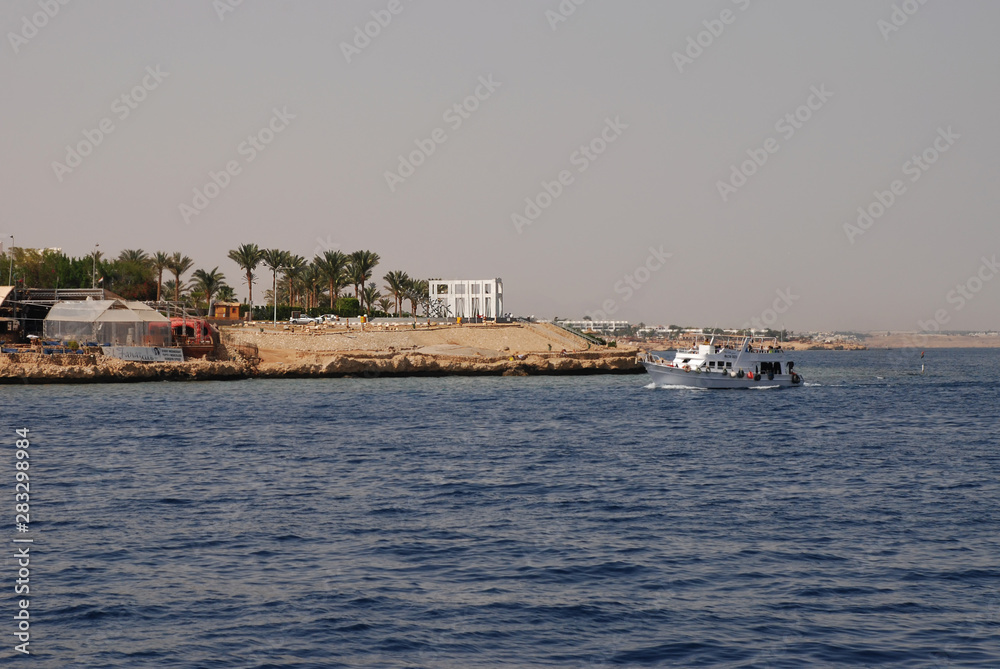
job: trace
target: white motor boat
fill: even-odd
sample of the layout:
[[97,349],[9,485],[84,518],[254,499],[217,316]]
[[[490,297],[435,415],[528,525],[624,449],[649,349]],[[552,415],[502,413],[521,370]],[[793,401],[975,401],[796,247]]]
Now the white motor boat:
[[776,338],[750,337],[717,339],[713,337],[709,342],[697,343],[685,350],[678,349],[672,361],[653,353],[640,354],[639,359],[657,385],[672,385],[711,389],[733,389],[763,387],[794,387],[803,385],[803,379],[794,369],[794,363]]

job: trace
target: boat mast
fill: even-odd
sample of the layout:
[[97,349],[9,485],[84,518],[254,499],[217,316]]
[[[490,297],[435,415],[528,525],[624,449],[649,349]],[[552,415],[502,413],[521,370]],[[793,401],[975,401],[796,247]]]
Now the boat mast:
[[749,337],[744,337],[736,360],[734,364],[734,369],[739,369],[740,360],[747,347],[747,345],[750,339]]

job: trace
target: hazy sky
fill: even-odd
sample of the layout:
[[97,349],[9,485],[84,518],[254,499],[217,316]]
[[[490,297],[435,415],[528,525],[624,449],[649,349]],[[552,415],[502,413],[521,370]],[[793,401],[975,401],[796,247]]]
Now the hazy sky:
[[382,257],[377,276],[396,268],[421,277],[504,279],[507,310],[527,316],[577,318],[606,308],[616,320],[740,327],[754,317],[795,329],[955,329],[1000,328],[1000,232],[1000,39],[1000,4],[992,0],[682,1],[575,0],[377,0],[365,2],[228,0],[6,0],[0,7],[2,239],[21,246],[60,247],[73,256],[89,253],[97,241],[108,256],[127,248],[185,252],[206,270],[218,265],[241,295],[246,289],[226,251],[246,241],[310,256],[325,248],[376,250]]

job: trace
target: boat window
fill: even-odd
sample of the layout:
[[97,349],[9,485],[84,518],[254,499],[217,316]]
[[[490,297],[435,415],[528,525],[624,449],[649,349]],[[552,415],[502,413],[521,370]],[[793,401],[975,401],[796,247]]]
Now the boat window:
[[727,368],[731,368],[732,366],[732,362],[726,362],[726,366]]
[[709,367],[715,367],[715,366],[716,363],[713,361],[710,362],[709,363]]

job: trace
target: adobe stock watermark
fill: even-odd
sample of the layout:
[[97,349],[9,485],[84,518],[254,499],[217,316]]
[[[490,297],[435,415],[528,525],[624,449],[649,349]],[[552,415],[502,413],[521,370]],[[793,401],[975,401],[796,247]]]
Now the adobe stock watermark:
[[326,240],[319,237],[316,238],[317,245],[312,249],[312,257],[316,257],[321,255],[328,251],[332,251],[339,250],[341,247],[340,243],[333,240],[331,235],[327,235]]
[[186,225],[190,224],[193,217],[197,216],[231,184],[234,177],[242,173],[243,166],[252,162],[289,126],[290,121],[297,116],[287,111],[287,105],[280,108],[273,108],[272,115],[267,124],[255,133],[247,136],[236,148],[237,155],[243,158],[242,164],[238,159],[229,160],[219,172],[209,171],[208,180],[201,188],[195,187],[190,205],[183,202],[179,204],[179,212]]
[[[958,312],[965,308],[985,286],[989,282],[1000,272],[1000,265],[997,261],[997,257],[995,253],[991,258],[983,256],[979,268],[964,282],[958,284],[946,294],[945,299],[948,304],[953,305],[952,312]],[[931,320],[917,322],[922,332],[937,332],[952,319],[947,309],[937,309]]]
[[[907,191],[907,186],[901,178],[891,182],[886,190],[876,190],[873,194],[875,199],[865,206],[858,206],[857,211],[858,216],[855,223],[848,222],[843,224],[843,229],[850,244],[854,244],[856,238],[866,233]],[[910,183],[916,183],[955,143],[961,136],[953,131],[950,125],[945,129],[938,126],[937,135],[931,144],[919,154],[915,154],[900,167],[903,175],[908,176]]]
[[26,15],[21,18],[20,29],[18,33],[8,32],[7,37],[16,56],[22,47],[28,44],[30,40],[37,36],[40,30],[47,26],[60,12],[62,7],[67,5],[71,0],[37,0],[37,4],[41,11],[35,12],[30,15]]
[[139,83],[126,92],[114,99],[110,106],[113,116],[106,116],[99,121],[94,128],[87,128],[82,131],[83,138],[75,143],[66,145],[63,162],[53,161],[51,165],[57,179],[61,184],[65,177],[83,164],[85,158],[90,155],[111,134],[116,130],[115,119],[119,122],[125,121],[149,95],[154,90],[171,74],[160,70],[160,65],[146,67],[144,76]]
[[221,23],[225,20],[226,14],[234,12],[243,4],[244,0],[213,0],[212,5]]
[[[681,51],[674,51],[672,55],[675,64],[682,75],[685,67],[694,63],[724,33],[727,27],[735,23],[738,14],[731,9],[727,8],[722,10],[717,18],[704,20],[702,24],[705,29],[695,34],[687,37],[685,50]],[[740,12],[744,11],[751,5],[751,0],[731,0]]]
[[619,298],[609,298],[603,301],[600,309],[585,312],[594,321],[607,320],[618,311],[621,305],[631,300],[638,291],[651,279],[653,274],[657,272],[665,266],[668,259],[672,257],[672,253],[665,252],[662,245],[657,248],[652,246],[648,247],[649,254],[643,263],[638,266],[631,272],[627,273],[615,283],[613,288],[615,293],[621,296],[619,304]]
[[[732,163],[728,181],[717,180],[716,185],[723,202],[727,202],[730,196],[734,194],[742,187],[766,164],[770,157],[781,149],[781,145],[775,137],[769,137],[757,148],[747,149],[748,158],[739,164]],[[805,102],[791,112],[785,114],[775,122],[774,129],[784,141],[790,140],[834,95],[824,84],[818,87],[812,86]]]
[[[533,197],[526,197],[523,213],[512,212],[511,221],[518,234],[522,233],[524,228],[531,225],[564,193],[566,188],[575,182],[575,176],[571,170],[565,169],[558,172],[554,181],[541,181],[542,190]],[[586,144],[582,144],[568,158],[570,165],[576,168],[576,174],[583,174],[605,153],[609,146],[617,141],[629,126],[620,120],[620,115],[613,118],[607,117],[600,133]]]
[[910,18],[916,14],[928,0],[905,0],[898,5],[893,3],[888,20],[881,18],[875,23],[883,37],[884,41],[888,42],[891,34],[898,31],[909,22]]
[[585,4],[587,0],[560,0],[555,10],[551,9],[546,10],[545,17],[552,31],[555,32],[561,23],[567,22],[576,12],[577,8]]
[[364,50],[392,23],[394,18],[404,11],[405,6],[401,0],[389,0],[385,8],[371,11],[372,20],[354,27],[353,39],[349,42],[341,41],[339,45],[347,63],[350,64],[355,56],[361,55]]
[[929,334],[938,332],[951,321],[953,313],[963,310],[990,281],[1000,273],[1000,264],[997,259],[995,253],[991,257],[981,256],[980,265],[966,281],[959,283],[945,295],[945,301],[952,306],[951,310],[944,308],[937,309],[930,319],[917,321],[919,332],[906,335],[902,346],[894,349],[890,361],[896,366],[901,366],[916,355],[916,351],[927,346]]
[[[384,172],[384,177],[389,190],[394,193],[399,185],[415,174],[417,169],[424,164],[429,157],[434,154],[438,146],[448,141],[449,137],[444,128],[436,127],[427,138],[413,140],[417,148],[404,155],[399,153],[397,172],[388,170]],[[442,119],[454,133],[480,108],[482,103],[491,98],[496,91],[502,86],[502,82],[495,81],[491,72],[489,75],[478,77],[478,84],[472,93],[460,102],[452,105],[443,112]]]
[[749,329],[762,330],[771,328],[771,326],[777,323],[780,315],[785,314],[795,302],[799,300],[800,296],[792,293],[791,287],[784,289],[776,289],[775,293],[776,297],[769,308],[764,309],[758,317],[753,317],[742,325],[740,329]]

